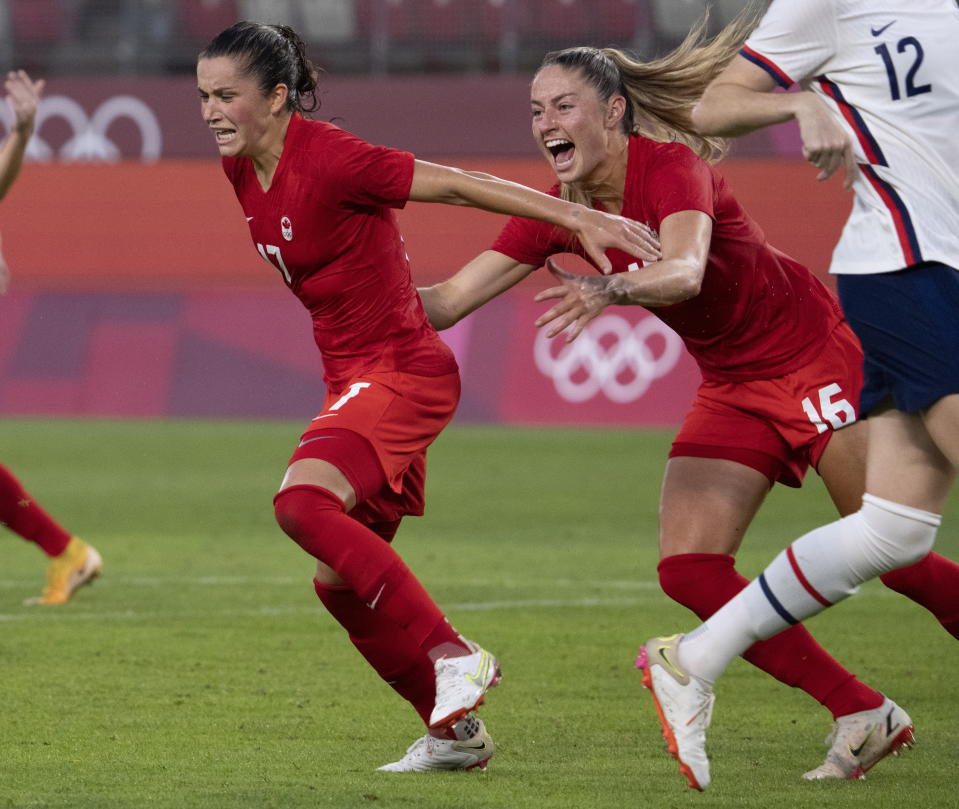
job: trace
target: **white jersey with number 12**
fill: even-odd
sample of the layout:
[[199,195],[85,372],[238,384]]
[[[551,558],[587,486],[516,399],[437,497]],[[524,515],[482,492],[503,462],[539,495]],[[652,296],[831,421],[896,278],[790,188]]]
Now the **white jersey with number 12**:
[[938,261],[959,269],[959,6],[952,0],[774,0],[765,17],[743,47],[741,55],[766,70],[784,88],[796,83],[822,97],[849,130],[860,170],[854,184],[855,204],[833,256],[832,273],[856,274],[894,271],[926,261]]

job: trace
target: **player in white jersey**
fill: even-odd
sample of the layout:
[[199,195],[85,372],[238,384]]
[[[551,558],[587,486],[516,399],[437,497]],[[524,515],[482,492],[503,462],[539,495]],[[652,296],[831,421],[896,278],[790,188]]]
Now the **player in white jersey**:
[[[755,88],[764,95],[777,84],[787,88],[795,82],[819,99],[830,113],[829,124],[840,125],[848,139],[840,151],[855,195],[854,207],[834,256],[832,271],[839,274],[887,272],[931,260],[959,267],[959,137],[959,84],[956,80],[957,61],[956,32],[959,11],[954,0],[917,0],[908,3],[867,0],[806,0],[802,3],[774,1],[761,25],[748,40],[733,71],[766,87]],[[720,109],[717,97],[738,80],[735,74],[720,79],[698,109],[697,122],[709,132],[724,125],[720,117],[740,118],[737,110]],[[813,139],[806,150],[822,150],[825,170],[835,164],[837,149],[823,148],[815,133],[802,132]],[[735,125],[753,128],[755,112],[743,110],[750,116]],[[801,124],[819,125],[810,115],[794,114]]]
[[[652,639],[641,648],[638,663],[651,690],[665,735],[692,787],[703,788],[710,782],[705,737],[713,705],[712,685],[731,660],[753,644],[811,616],[855,592],[861,582],[923,559],[932,547],[959,461],[959,122],[959,8],[954,0],[775,0],[741,52],[708,89],[693,114],[694,125],[704,134],[734,136],[789,119],[798,120],[805,158],[819,168],[822,181],[844,168],[846,185],[855,190],[855,205],[832,259],[843,309],[865,350],[865,381],[860,410],[870,423],[866,491],[860,511],[797,539],[753,582],[691,634]],[[886,704],[837,729],[829,763],[848,777],[860,777],[878,760],[911,741],[911,722],[902,710]],[[777,84],[786,87],[800,83],[801,93],[774,93]],[[823,390],[822,407],[828,407],[828,391]]]

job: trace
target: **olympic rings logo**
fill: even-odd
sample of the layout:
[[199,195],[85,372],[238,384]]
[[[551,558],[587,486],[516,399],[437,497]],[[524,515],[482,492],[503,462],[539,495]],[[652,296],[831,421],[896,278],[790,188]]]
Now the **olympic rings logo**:
[[[68,162],[90,161],[97,162],[116,162],[123,156],[120,149],[107,134],[113,122],[123,118],[131,119],[139,131],[141,143],[140,158],[148,163],[160,159],[162,148],[162,137],[160,124],[152,109],[144,102],[136,97],[125,95],[114,96],[101,103],[91,116],[74,99],[61,95],[53,95],[41,100],[37,114],[36,131],[28,144],[27,156],[31,159],[50,163],[55,157]],[[54,149],[40,136],[45,122],[57,118],[62,119],[72,129],[72,137],[61,146],[55,155]],[[6,104],[0,104],[0,118],[9,132],[13,122],[13,114]]]
[[[666,375],[675,368],[682,354],[683,344],[679,336],[655,316],[648,316],[633,326],[622,316],[606,313],[594,319],[573,343],[567,344],[547,338],[544,331],[539,331],[534,346],[534,357],[537,368],[553,381],[556,392],[566,401],[576,403],[587,402],[601,392],[612,402],[624,404],[639,400],[654,381]],[[563,346],[556,354],[553,350],[554,342]]]

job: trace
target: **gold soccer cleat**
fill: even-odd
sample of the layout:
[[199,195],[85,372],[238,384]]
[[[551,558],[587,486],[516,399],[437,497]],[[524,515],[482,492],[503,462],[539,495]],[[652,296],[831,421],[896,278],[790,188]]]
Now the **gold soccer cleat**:
[[45,604],[49,605],[66,603],[77,589],[92,582],[102,571],[102,557],[94,548],[76,537],[72,537],[64,552],[49,561],[46,584],[41,595],[27,599],[24,603],[28,605]]

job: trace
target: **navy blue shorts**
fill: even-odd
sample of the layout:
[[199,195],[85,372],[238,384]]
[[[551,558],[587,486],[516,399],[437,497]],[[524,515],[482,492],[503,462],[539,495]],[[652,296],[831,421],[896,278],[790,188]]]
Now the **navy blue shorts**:
[[860,416],[865,416],[889,398],[897,409],[904,412],[916,412],[927,408],[946,395],[959,393],[959,271],[942,263],[928,262],[894,272],[837,276],[838,293],[846,318],[862,345],[864,354],[864,384],[860,399]]

